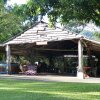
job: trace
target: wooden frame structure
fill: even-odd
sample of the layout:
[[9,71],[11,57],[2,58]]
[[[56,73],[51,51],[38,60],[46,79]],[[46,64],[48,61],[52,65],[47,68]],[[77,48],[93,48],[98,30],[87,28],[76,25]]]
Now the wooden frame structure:
[[[57,44],[59,47],[64,44],[60,41],[64,41],[65,45],[63,47],[67,46],[69,44],[65,44],[68,42],[66,41],[71,41],[75,44],[77,44],[78,56],[78,64],[77,77],[82,79],[84,78],[83,65],[83,55],[84,47],[87,48],[90,46],[90,48],[92,51],[99,52],[100,54],[100,42],[95,41],[87,39],[86,37],[79,35],[75,34],[77,33],[72,33],[67,30],[63,30],[57,27],[55,29],[53,28],[49,28],[48,24],[43,22],[41,22],[36,24],[34,25],[36,26],[32,27],[23,33],[18,35],[17,37],[13,38],[2,45],[0,45],[1,48],[5,47],[5,51],[6,51],[7,58],[6,62],[7,62],[8,73],[10,74],[10,70],[11,70],[10,68],[11,54],[16,54],[23,55],[28,53],[31,49],[31,48],[36,50],[55,51],[60,51],[64,52],[69,50],[67,48],[61,49],[63,48],[57,48],[57,46],[53,48],[53,45],[57,43]],[[52,47],[50,47],[49,43],[50,45],[51,43]],[[58,43],[61,42],[60,44]]]

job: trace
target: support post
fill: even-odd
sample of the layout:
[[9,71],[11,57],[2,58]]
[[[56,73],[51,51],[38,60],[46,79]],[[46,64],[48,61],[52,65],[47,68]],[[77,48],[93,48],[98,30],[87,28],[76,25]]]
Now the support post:
[[78,43],[78,64],[77,73],[77,77],[80,79],[84,79],[84,75],[83,64],[83,48],[81,40],[79,40]]
[[11,57],[10,50],[10,46],[8,45],[6,45],[6,57],[7,69],[7,74],[11,74]]

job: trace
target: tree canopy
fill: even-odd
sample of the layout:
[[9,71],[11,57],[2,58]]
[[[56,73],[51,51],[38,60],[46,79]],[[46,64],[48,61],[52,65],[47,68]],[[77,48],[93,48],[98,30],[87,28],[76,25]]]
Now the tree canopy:
[[8,9],[5,5],[5,3],[8,1],[6,0],[1,0],[0,3],[0,42],[1,42],[13,36],[21,31],[27,27],[28,27],[34,23],[34,22],[38,20],[38,15],[40,18],[41,19],[47,14],[50,21],[51,25],[55,25],[55,23],[59,21],[59,23],[66,25],[67,25],[67,28],[69,28],[74,25],[76,27],[81,24],[81,25],[85,25],[85,23],[87,23],[91,21],[97,25],[99,26],[100,24],[100,4],[99,0],[30,0],[26,3],[28,4],[19,5],[15,5],[9,9],[9,6]]
[[9,10],[5,7],[4,2],[1,2],[0,5],[0,42],[2,42],[11,37],[18,33],[20,30],[21,32],[21,26],[20,19],[19,18],[15,16],[13,12],[7,11]]
[[60,18],[61,22],[64,23],[69,22],[71,20],[85,21],[86,22],[93,21],[95,24],[100,25],[100,4],[99,0],[53,0],[53,3],[52,0],[49,0],[51,4],[52,10],[48,13],[51,15],[55,18],[58,19],[56,18]]
[[[23,5],[17,6],[19,5],[14,6],[13,10],[12,11],[19,16],[22,16],[22,19],[27,20],[31,23],[34,24],[32,23],[38,19],[38,16],[41,16],[41,18],[47,14],[50,21],[50,25],[54,26],[57,21],[59,21],[59,23],[66,25],[64,26],[70,29],[73,25],[74,27],[74,29],[78,26],[80,25],[84,27],[85,24],[86,26],[86,23],[90,22],[90,21],[94,23],[99,26],[100,24],[100,8],[99,4],[100,5],[98,0],[30,0],[27,2],[28,3]],[[75,31],[80,32],[80,31],[75,30]]]
[[100,25],[100,4],[99,0],[28,0],[30,1],[26,4],[28,9],[26,11],[28,16],[29,15],[31,17],[35,16],[33,15],[37,15],[39,14],[43,16],[44,15],[47,13],[49,17],[52,22],[57,21],[57,19],[60,19],[60,22],[63,23],[67,23],[71,20],[85,21],[86,22],[93,21],[95,24]]

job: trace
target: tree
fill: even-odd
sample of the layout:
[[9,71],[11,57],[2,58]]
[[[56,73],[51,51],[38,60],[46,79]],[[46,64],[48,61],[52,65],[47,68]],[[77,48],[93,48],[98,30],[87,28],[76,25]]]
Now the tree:
[[1,2],[0,5],[0,42],[2,42],[13,36],[19,32],[21,31],[21,27],[20,18],[16,17],[12,12],[8,11],[9,10],[5,8],[4,3],[5,2]]
[[96,38],[96,40],[100,41],[100,32],[95,32],[93,33]]
[[5,3],[3,4],[7,3],[7,0],[0,0],[0,3]]
[[40,15],[42,20],[42,16],[45,15],[45,13],[46,15],[45,10],[42,5],[43,5],[43,2],[40,2],[44,0],[38,1],[40,0],[35,1],[37,0],[30,0],[26,3],[28,4],[19,5],[15,5],[12,9],[12,12],[15,12],[13,13],[19,17],[21,17],[22,21],[23,23],[24,21],[24,25],[26,21],[27,23],[26,24],[30,23],[31,24],[32,24],[36,21],[38,20],[38,15],[39,17]]
[[[21,12],[24,11],[24,13],[28,20],[32,21],[34,18],[35,17],[39,15],[41,16],[41,18],[46,14],[47,14],[49,18],[51,23],[54,24],[55,24],[55,23],[59,18],[60,23],[64,24],[68,24],[67,23],[74,20],[75,21],[82,22],[82,21],[87,23],[91,21],[93,21],[96,25],[100,25],[100,5],[99,0],[29,0],[27,4],[25,5],[20,6],[17,11],[17,12]],[[21,14],[23,14],[22,12]],[[15,8],[16,10],[16,7]],[[21,10],[23,11],[20,11]]]
[[52,0],[49,0],[49,4],[50,2],[49,7],[50,5],[52,10],[50,10],[48,14],[52,16],[53,18],[52,17],[53,21],[55,18],[55,20],[59,18],[61,19],[59,20],[63,23],[67,23],[71,20],[73,20],[84,21],[88,23],[89,21],[93,21],[94,22],[98,25],[100,25],[100,5],[99,0],[53,0],[53,3]]
[[[38,20],[38,16],[40,16],[40,19],[42,19],[44,15],[48,15],[51,25],[53,25],[54,26],[56,22],[60,22],[62,24],[67,28],[75,31],[78,32],[80,32],[80,30],[74,30],[75,29],[80,25],[81,27],[81,24],[84,28],[84,25],[90,21],[91,21],[97,24],[95,25],[100,25],[100,17],[99,19],[100,11],[100,5],[99,0],[30,0],[26,3],[28,4],[19,5],[21,6],[17,5],[16,5],[10,9],[6,9],[4,6],[4,3],[3,6],[0,2],[0,36],[0,41],[3,41],[10,37],[11,37],[27,27],[31,26],[34,22]],[[8,0],[1,0],[5,2]]]
[[31,13],[29,6],[25,4],[21,5],[15,5],[11,10],[15,15],[21,19],[21,24],[22,22],[23,26],[27,25],[28,27],[28,24],[33,24],[33,21],[34,23],[37,19],[37,16],[34,12],[33,14],[33,10]]

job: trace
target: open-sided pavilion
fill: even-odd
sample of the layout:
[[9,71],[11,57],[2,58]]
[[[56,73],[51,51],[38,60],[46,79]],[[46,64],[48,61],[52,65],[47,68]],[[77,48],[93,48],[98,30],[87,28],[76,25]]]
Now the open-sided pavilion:
[[39,22],[35,24],[32,27],[21,34],[19,34],[6,42],[0,45],[0,52],[2,53],[6,53],[8,72],[10,71],[11,55],[20,55],[31,56],[29,55],[35,56],[35,54],[36,52],[41,54],[45,56],[50,56],[71,55],[78,55],[78,60],[77,77],[80,78],[84,78],[83,63],[83,55],[86,54],[91,58],[92,55],[95,55],[99,60],[100,58],[100,42],[99,42],[92,40],[89,39],[81,35],[79,35],[75,33],[73,33],[65,29],[62,29],[58,27],[54,28],[50,28],[47,23],[41,22]]

